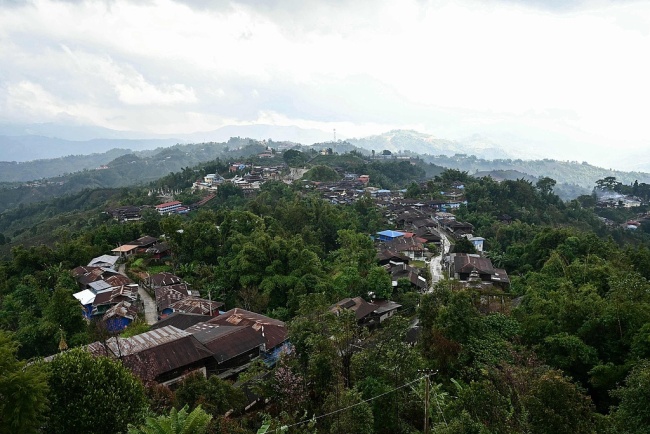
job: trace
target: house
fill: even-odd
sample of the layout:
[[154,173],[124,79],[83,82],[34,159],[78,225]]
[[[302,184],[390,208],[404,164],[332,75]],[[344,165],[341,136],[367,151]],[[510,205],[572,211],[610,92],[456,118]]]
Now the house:
[[139,246],[135,245],[126,244],[111,250],[111,252],[117,255],[121,258],[126,258],[135,254],[136,253]]
[[402,237],[404,236],[403,232],[394,231],[392,230],[383,230],[385,231],[377,232],[377,234],[378,240],[384,242],[391,241],[397,238]]
[[410,260],[408,256],[392,251],[389,249],[380,249],[377,254],[377,260],[380,266],[391,264],[394,265],[404,263],[408,264]]
[[84,267],[80,266],[73,269],[72,274],[81,289],[91,289],[91,284],[94,282],[102,281],[112,276],[118,275],[118,272],[110,268],[98,267]]
[[170,308],[170,305],[194,294],[189,285],[185,283],[178,283],[159,287],[154,287],[154,293],[157,309],[161,317],[171,314],[174,310]]
[[238,308],[234,308],[210,320],[210,324],[233,325],[251,327],[264,338],[265,352],[282,345],[288,337],[286,323],[263,315]]
[[330,312],[337,314],[343,310],[348,310],[354,312],[357,323],[364,326],[376,326],[393,315],[402,305],[386,300],[368,302],[359,296],[354,298],[346,298],[336,303],[329,308]]
[[94,342],[87,347],[92,354],[120,359],[124,366],[131,370],[135,375],[146,381],[154,381],[164,385],[172,385],[180,381],[190,373],[198,372],[207,375],[208,368],[213,366],[213,357],[211,352],[190,333],[171,326],[167,326],[137,335],[129,338],[113,337],[103,342]]
[[151,256],[156,259],[161,259],[165,257],[170,255],[171,250],[167,243],[163,242],[159,242],[161,243],[156,243],[146,249],[145,253]]
[[174,312],[192,313],[193,314],[208,315],[212,317],[219,315],[219,308],[223,306],[225,303],[205,299],[193,296],[188,296],[169,305],[168,309]]
[[123,301],[131,302],[132,303],[138,300],[138,284],[130,284],[128,285],[114,287],[97,293],[92,304],[93,308],[91,314],[93,316],[102,316],[112,307]]
[[146,249],[153,246],[154,245],[160,241],[156,238],[148,235],[146,235],[132,241],[126,244],[137,246],[144,251]]
[[288,333],[285,323],[256,313],[237,308],[235,308],[206,322],[189,327],[186,331],[191,333],[212,352],[215,362],[215,372],[220,372],[219,377],[226,378],[234,376],[254,359],[262,358],[267,365],[271,366],[276,362],[281,352],[286,349]]
[[72,295],[81,303],[84,317],[86,318],[90,318],[92,311],[92,305],[94,301],[96,296],[95,292],[88,289],[85,289]]
[[139,310],[134,302],[122,301],[107,310],[102,319],[106,327],[109,332],[120,332],[123,330],[134,321],[136,320]]
[[178,201],[170,201],[172,202],[168,202],[157,205],[155,207],[159,214],[163,215],[166,214],[173,212],[179,208],[182,207],[182,203]]
[[94,258],[88,263],[87,267],[101,267],[114,269],[116,263],[120,258],[119,256],[105,255],[101,255],[101,256]]
[[464,222],[460,222],[456,220],[444,220],[440,223],[445,229],[453,234],[458,237],[467,234],[471,234],[475,228],[470,223]]
[[171,273],[166,272],[162,272],[149,276],[146,280],[146,284],[151,288],[156,288],[166,286],[174,285],[183,283],[181,278]]
[[227,371],[248,364],[254,359],[259,357],[264,345],[264,340],[260,332],[258,333],[250,327],[229,325],[213,324],[207,322],[203,322],[190,327],[186,331],[190,333],[210,351],[215,361],[216,366],[215,374],[219,371]]
[[210,320],[212,316],[180,312],[174,312],[152,325],[150,329],[153,330],[170,325],[182,330],[184,330],[196,324]]
[[509,278],[505,270],[493,267],[492,262],[487,258],[482,257],[477,254],[454,253],[449,256],[449,275],[461,281],[466,282],[470,280],[470,276],[473,272],[481,282],[489,283],[504,290],[508,290],[510,283]]
[[424,255],[425,248],[424,244],[426,240],[416,237],[406,237],[402,236],[386,243],[386,247],[390,250],[407,256],[412,259],[421,259]]
[[107,213],[120,222],[131,221],[137,221],[141,219],[141,211],[140,207],[127,205],[125,206],[114,208],[107,211]]
[[415,290],[421,291],[425,291],[429,288],[425,277],[419,275],[419,271],[417,268],[409,266],[408,264],[403,263],[393,265],[387,270],[391,276],[392,284],[395,288],[398,284],[400,279],[407,279]]
[[442,238],[438,231],[431,227],[426,226],[418,228],[415,234],[418,238],[424,239],[426,243],[441,244]]

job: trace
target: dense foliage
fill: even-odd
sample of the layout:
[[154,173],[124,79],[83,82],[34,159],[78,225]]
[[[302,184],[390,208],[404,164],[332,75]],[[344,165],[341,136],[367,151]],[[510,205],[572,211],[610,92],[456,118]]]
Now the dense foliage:
[[[185,216],[163,216],[146,212],[140,221],[121,224],[103,217],[72,219],[56,231],[57,241],[47,246],[13,246],[11,259],[0,264],[0,356],[0,397],[7,397],[16,383],[29,392],[10,406],[0,400],[0,427],[19,425],[24,432],[36,432],[45,425],[47,432],[125,432],[130,422],[134,433],[189,420],[194,411],[208,432],[254,432],[263,424],[269,431],[290,425],[289,432],[349,432],[410,433],[423,431],[424,371],[436,373],[431,378],[427,417],[436,433],[642,432],[647,423],[650,346],[650,253],[648,233],[604,226],[588,197],[563,203],[554,193],[555,180],[543,177],[535,183],[522,179],[497,182],[490,178],[474,179],[465,172],[451,169],[425,181],[426,165],[399,161],[366,161],[353,154],[356,174],[369,174],[378,184],[408,186],[407,194],[416,199],[437,199],[457,181],[462,183],[467,204],[456,211],[457,218],[472,223],[494,265],[507,269],[512,281],[510,293],[486,294],[445,278],[425,295],[392,284],[385,270],[375,264],[376,249],[368,235],[387,226],[371,197],[365,195],[351,205],[334,205],[305,190],[278,182],[266,182],[254,197],[227,188],[200,210]],[[94,328],[86,326],[72,293],[77,288],[68,270],[144,234],[165,237],[175,254],[163,262],[145,256],[128,262],[130,273],[161,268],[181,275],[205,296],[287,321],[293,352],[283,355],[273,371],[257,365],[241,379],[254,383],[254,392],[272,400],[259,411],[244,411],[243,390],[217,378],[187,377],[175,390],[139,383],[118,362],[94,358],[77,348],[56,356],[46,371],[39,363],[27,366],[23,360],[57,353],[60,348],[80,346],[97,339]],[[350,312],[331,313],[329,307],[344,297],[368,297],[370,293],[402,303],[403,311],[374,330],[359,327]],[[218,160],[209,165],[184,170],[157,181],[157,188],[181,189],[198,176],[225,170],[226,164]],[[149,200],[144,188],[111,192],[111,203]],[[499,310],[488,310],[489,297],[498,297]],[[412,336],[416,320],[420,328],[419,339]],[[35,218],[23,209],[20,219]],[[41,405],[26,408],[37,396]],[[336,156],[322,155],[319,163]],[[131,412],[122,412],[126,401]]]

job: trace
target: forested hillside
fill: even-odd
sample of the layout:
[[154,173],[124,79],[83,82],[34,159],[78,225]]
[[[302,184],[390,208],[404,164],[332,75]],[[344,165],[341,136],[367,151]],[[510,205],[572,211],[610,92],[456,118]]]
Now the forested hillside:
[[[225,173],[230,162],[217,160],[170,174],[153,184],[116,190],[88,190],[63,200],[23,207],[0,217],[0,231],[17,230],[18,240],[28,235],[42,239],[43,245],[27,246],[11,241],[11,256],[0,264],[0,429],[2,432],[147,432],[145,413],[164,422],[191,414],[200,428],[213,433],[256,432],[415,433],[424,431],[424,419],[434,433],[531,433],[645,432],[650,423],[650,235],[644,226],[635,231],[604,224],[590,195],[564,203],[553,191],[555,181],[550,178],[500,181],[406,161],[369,162],[357,157],[336,158],[335,166],[349,164],[371,174],[378,186],[404,188],[412,203],[439,198],[440,192],[461,186],[467,204],[455,210],[456,219],[472,223],[474,234],[485,238],[485,256],[508,272],[512,285],[506,291],[487,292],[447,276],[426,291],[417,291],[403,281],[394,287],[384,267],[377,265],[377,249],[371,237],[379,228],[400,229],[368,193],[347,204],[325,201],[309,182],[266,181],[256,194],[246,194],[232,186],[220,187],[215,198],[186,215],[161,216],[157,212],[144,212],[140,221],[119,223],[100,212],[115,204],[156,204],[149,189],[163,187],[185,191],[181,194],[192,200],[200,194],[186,189],[197,178],[209,173]],[[292,351],[282,356],[274,368],[256,362],[240,374],[237,384],[214,377],[189,376],[173,388],[142,380],[119,361],[92,356],[73,347],[82,347],[98,339],[97,323],[87,323],[72,293],[78,290],[69,270],[145,234],[164,238],[174,254],[161,260],[146,255],[128,259],[125,268],[133,276],[162,270],[178,274],[205,297],[287,322]],[[330,308],[342,299],[380,295],[402,306],[396,315],[373,328],[359,326],[352,312]],[[78,373],[91,374],[92,391],[108,390],[129,406],[105,406],[103,393],[89,393]],[[622,222],[648,209],[616,209]],[[245,409],[248,392],[263,398],[255,408]],[[286,156],[290,164],[311,158],[297,151]],[[125,331],[135,335],[148,327],[136,322]],[[331,177],[326,156],[314,160]],[[138,164],[138,156],[124,156],[120,164]],[[60,354],[52,363],[34,358]],[[498,300],[498,310],[484,300]]]

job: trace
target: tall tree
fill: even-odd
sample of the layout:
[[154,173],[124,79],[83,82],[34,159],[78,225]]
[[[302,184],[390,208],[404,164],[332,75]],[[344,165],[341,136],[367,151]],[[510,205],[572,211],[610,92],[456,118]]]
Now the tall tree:
[[21,433],[28,434],[40,432],[48,407],[47,394],[48,390],[46,370],[42,363],[28,365],[24,362],[17,360],[16,356],[18,345],[9,333],[0,329],[0,432],[7,433]]
[[117,361],[104,357],[95,357],[85,350],[78,348],[57,355],[50,363],[49,398],[52,407],[46,427],[46,432],[55,434],[91,432],[101,434],[109,434],[125,432],[129,423],[137,423],[142,419],[146,406],[146,399],[143,386],[131,372]]

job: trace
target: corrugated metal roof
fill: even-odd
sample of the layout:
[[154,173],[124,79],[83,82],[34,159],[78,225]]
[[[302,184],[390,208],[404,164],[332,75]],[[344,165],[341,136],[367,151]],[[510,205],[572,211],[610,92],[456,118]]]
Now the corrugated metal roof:
[[116,317],[126,318],[132,320],[133,320],[137,317],[138,311],[137,307],[132,303],[126,301],[122,301],[114,306],[107,310],[102,319],[105,321],[111,318]]
[[127,367],[134,371],[136,375],[156,378],[163,374],[181,369],[208,359],[212,357],[212,352],[203,345],[191,334],[171,326],[167,326],[160,329],[151,331],[129,338],[111,338],[104,343],[96,342],[88,346],[89,351],[96,355],[107,355],[111,357],[119,357]]
[[86,289],[86,290],[81,291],[74,294],[72,295],[78,300],[79,300],[82,305],[85,305],[90,304],[94,302],[96,296],[95,293],[90,290]]
[[112,285],[103,280],[99,280],[97,281],[91,282],[87,285],[96,293],[110,288],[114,285]]
[[213,324],[230,325],[237,325],[249,327],[262,336],[265,340],[266,348],[270,349],[284,342],[287,338],[287,329],[285,323],[279,320],[273,319],[260,314],[244,310],[239,308],[235,308],[228,311],[221,315],[210,320],[209,323]]
[[186,297],[169,305],[169,307],[175,311],[190,313],[193,313],[212,316],[219,313],[219,308],[225,304],[223,303],[204,299],[197,297],[189,296],[191,297]]
[[152,325],[151,329],[157,329],[169,325],[173,326],[182,330],[185,330],[190,327],[194,325],[208,320],[213,318],[207,315],[200,315],[191,313],[175,312],[162,319],[153,325]]
[[88,266],[93,266],[93,264],[109,264],[114,267],[115,263],[121,258],[118,256],[106,255],[102,255],[100,256],[92,259],[88,264]]

